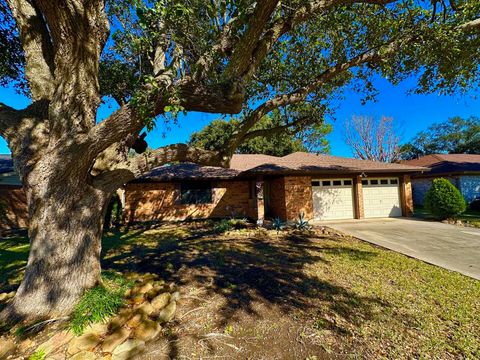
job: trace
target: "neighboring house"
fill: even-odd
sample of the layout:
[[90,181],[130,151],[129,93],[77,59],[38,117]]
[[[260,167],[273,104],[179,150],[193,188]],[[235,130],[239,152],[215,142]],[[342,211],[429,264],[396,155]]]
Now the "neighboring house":
[[15,171],[14,168],[12,159],[10,155],[0,155],[0,229],[21,228],[25,227],[27,223],[27,216],[28,212],[25,195],[23,191],[19,177]]
[[412,176],[413,194],[414,204],[423,204],[425,195],[428,190],[431,186],[433,179],[442,177],[450,180],[460,191],[468,203],[480,196],[480,155],[466,154],[433,154],[411,160],[402,162],[402,164],[413,166],[420,166],[429,168],[431,172],[415,174]]
[[299,152],[282,157],[252,154],[233,155],[230,169],[195,165],[188,163],[160,167],[126,185],[125,190],[125,218],[126,222],[193,219],[200,218],[220,218],[232,216],[244,216],[260,222],[265,218],[278,218],[291,221],[298,217],[300,213],[304,213],[307,219],[323,220],[407,216],[411,215],[413,209],[410,174],[429,170],[418,166],[385,163]]

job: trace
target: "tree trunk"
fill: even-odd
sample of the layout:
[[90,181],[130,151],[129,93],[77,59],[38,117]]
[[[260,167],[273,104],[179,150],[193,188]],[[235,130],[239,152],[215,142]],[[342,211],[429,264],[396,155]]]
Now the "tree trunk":
[[[101,239],[104,215],[111,194],[96,188],[81,180],[78,175],[73,174],[58,176],[47,170],[42,176],[38,177],[39,181],[31,181],[35,173],[24,182],[30,209],[29,226],[30,252],[24,278],[11,305],[6,309],[2,317],[8,320],[25,320],[29,321],[66,315],[70,312],[85,290],[98,283],[101,271],[100,264]],[[38,171],[45,172],[45,167],[40,166]],[[57,165],[55,173],[59,174],[58,168],[63,168]]]

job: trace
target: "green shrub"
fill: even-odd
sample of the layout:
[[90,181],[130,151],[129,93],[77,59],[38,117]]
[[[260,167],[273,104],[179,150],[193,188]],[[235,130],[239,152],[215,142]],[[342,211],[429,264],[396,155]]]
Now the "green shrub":
[[427,192],[425,198],[425,209],[438,218],[442,219],[451,218],[463,213],[466,209],[466,204],[465,200],[458,189],[449,181],[443,178],[434,179],[431,187]]
[[230,231],[234,228],[233,227],[229,220],[225,219],[224,219],[215,223],[214,228],[214,232],[219,233],[223,233],[229,231]]
[[101,275],[103,284],[86,291],[73,311],[70,324],[72,331],[77,335],[81,335],[85,327],[93,323],[102,322],[116,313],[119,308],[124,304],[124,293],[133,283],[116,274],[107,272]]

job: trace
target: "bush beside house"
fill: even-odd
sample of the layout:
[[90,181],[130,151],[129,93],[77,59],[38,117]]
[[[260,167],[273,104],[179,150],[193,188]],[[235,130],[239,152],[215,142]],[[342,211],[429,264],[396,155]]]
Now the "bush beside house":
[[449,181],[443,178],[433,179],[432,185],[426,194],[425,199],[425,208],[435,216],[441,219],[445,219],[454,217],[466,211],[466,202],[459,190]]

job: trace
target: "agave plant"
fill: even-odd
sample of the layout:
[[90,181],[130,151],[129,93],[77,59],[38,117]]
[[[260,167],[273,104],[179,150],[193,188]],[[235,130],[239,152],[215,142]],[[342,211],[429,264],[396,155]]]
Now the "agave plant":
[[311,227],[308,221],[308,220],[305,219],[305,216],[303,212],[301,213],[300,213],[298,217],[295,221],[294,224],[294,228],[298,230],[305,231],[310,229]]
[[274,229],[278,232],[284,229],[285,225],[283,221],[278,217],[276,217],[273,221],[272,225]]

